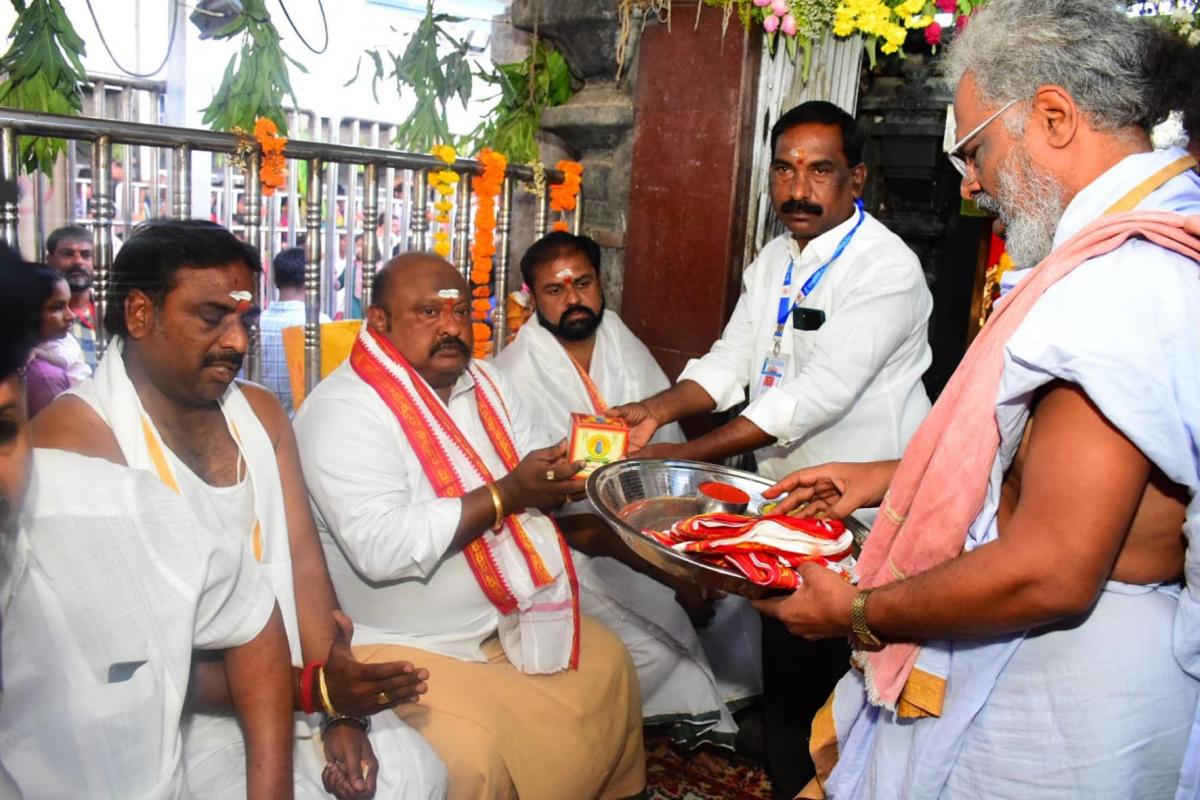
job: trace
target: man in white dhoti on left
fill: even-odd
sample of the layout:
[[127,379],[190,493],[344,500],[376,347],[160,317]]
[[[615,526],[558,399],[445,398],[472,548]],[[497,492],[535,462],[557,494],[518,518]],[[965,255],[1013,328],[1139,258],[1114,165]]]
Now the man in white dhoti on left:
[[193,648],[223,648],[231,696],[246,733],[249,764],[239,795],[256,800],[283,800],[292,796],[291,722],[286,635],[272,592],[243,547],[202,528],[183,500],[145,473],[73,453],[32,449],[21,368],[26,362],[39,327],[32,268],[0,244],[0,608],[3,618],[3,688],[8,691],[0,710],[0,799],[76,797],[103,800],[185,797],[180,722]]
[[[581,585],[581,607],[619,635],[631,654],[639,674],[645,725],[661,725],[672,739],[687,748],[706,743],[731,747],[737,728],[727,705],[744,703],[761,693],[760,617],[742,597],[711,598],[693,584],[656,568],[632,554],[586,500],[560,508],[554,515],[572,547]],[[669,381],[646,347],[606,305],[600,277],[600,247],[588,237],[554,231],[533,244],[521,260],[522,276],[531,293],[537,315],[493,361],[505,373],[527,408],[538,409],[533,419],[545,445],[569,436],[571,412],[603,414],[610,405],[632,402],[667,389]],[[654,441],[681,442],[684,436],[676,422],[656,430]]]
[[[94,377],[46,409],[35,428],[35,443],[99,457],[151,473],[186,500],[198,518],[248,550],[273,589],[283,617],[293,662],[292,686],[296,705],[295,785],[297,797],[321,797],[327,790],[342,798],[388,797],[425,798],[444,793],[444,767],[420,737],[390,714],[378,715],[368,738],[368,715],[418,697],[428,673],[408,663],[363,665],[350,652],[351,623],[340,614],[310,513],[293,433],[279,401],[261,386],[235,381],[248,345],[247,322],[255,312],[252,290],[261,269],[257,252],[217,225],[199,220],[151,222],[138,229],[126,242],[113,265],[114,296],[104,319],[114,338]],[[189,690],[184,752],[189,789],[195,797],[239,797],[245,761],[242,732],[228,712],[229,692],[219,659],[197,658]]]

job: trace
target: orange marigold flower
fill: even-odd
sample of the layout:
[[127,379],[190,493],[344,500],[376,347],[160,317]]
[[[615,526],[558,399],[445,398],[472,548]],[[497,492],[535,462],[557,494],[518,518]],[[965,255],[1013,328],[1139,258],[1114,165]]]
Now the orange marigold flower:
[[254,127],[254,134],[256,138],[267,136],[273,136],[277,135],[278,131],[276,124],[269,118],[260,116],[256,119]]
[[565,221],[559,220],[554,223],[552,227],[554,231],[559,232],[569,232],[569,226]]

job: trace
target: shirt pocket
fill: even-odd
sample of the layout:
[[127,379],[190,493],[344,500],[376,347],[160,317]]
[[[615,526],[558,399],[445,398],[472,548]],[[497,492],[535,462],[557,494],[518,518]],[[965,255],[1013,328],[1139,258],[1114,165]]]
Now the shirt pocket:
[[[91,740],[82,742],[81,752],[90,756],[86,769],[90,775],[103,776],[100,784],[109,787],[123,787],[119,792],[129,797],[152,789],[160,778],[158,765],[165,750],[175,748],[175,741],[164,742],[165,695],[160,672],[152,661],[148,660],[135,669],[128,679],[100,684],[81,693],[80,702],[72,704],[71,715],[77,720],[76,731]],[[139,785],[138,776],[151,779],[151,785]]]
[[792,329],[792,347],[794,372],[798,372],[801,367],[811,360],[816,346],[818,331],[814,330],[804,330]]

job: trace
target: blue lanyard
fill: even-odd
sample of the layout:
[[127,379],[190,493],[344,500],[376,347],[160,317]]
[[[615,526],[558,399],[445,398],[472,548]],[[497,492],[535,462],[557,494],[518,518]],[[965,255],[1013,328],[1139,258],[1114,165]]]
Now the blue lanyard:
[[816,269],[801,288],[800,297],[794,301],[790,293],[794,261],[789,260],[778,311],[776,337],[781,339],[784,324],[794,307],[813,292],[825,274],[829,266],[837,260],[849,244],[865,218],[862,199],[858,198],[854,201],[858,211],[858,218],[854,226],[839,242],[830,258]]

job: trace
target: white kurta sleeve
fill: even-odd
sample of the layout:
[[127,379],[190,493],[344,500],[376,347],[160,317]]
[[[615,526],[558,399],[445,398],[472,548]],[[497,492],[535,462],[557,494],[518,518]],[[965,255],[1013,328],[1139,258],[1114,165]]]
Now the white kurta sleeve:
[[922,272],[906,260],[865,269],[847,289],[848,299],[837,307],[818,330],[798,333],[789,329],[786,334],[795,337],[794,346],[805,346],[810,352],[793,376],[758,396],[743,412],[743,416],[784,445],[840,418],[852,405],[931,311]]
[[690,380],[700,385],[715,402],[715,411],[723,411],[743,401],[746,397],[746,390],[761,364],[756,364],[756,332],[759,321],[758,316],[763,311],[758,293],[754,291],[753,277],[767,266],[756,262],[744,276],[743,289],[734,311],[721,336],[705,356],[689,361],[677,381]]
[[448,550],[461,516],[462,502],[459,498],[416,499],[412,487],[425,476],[413,473],[393,434],[394,420],[381,417],[377,409],[365,405],[360,398],[340,397],[311,397],[295,421],[303,471],[315,509],[355,569],[370,581],[384,581],[429,576]]

